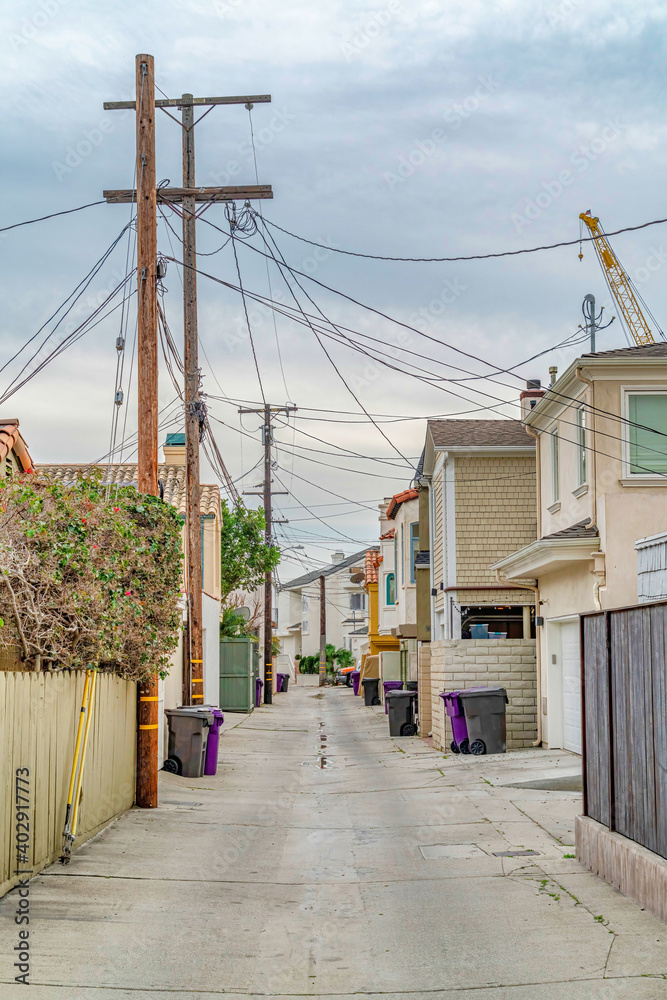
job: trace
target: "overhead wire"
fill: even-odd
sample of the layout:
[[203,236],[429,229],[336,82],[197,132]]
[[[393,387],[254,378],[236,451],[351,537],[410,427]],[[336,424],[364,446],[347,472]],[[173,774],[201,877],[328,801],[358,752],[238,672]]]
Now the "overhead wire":
[[[373,419],[357,395],[348,383],[331,355],[324,345],[316,329],[308,319],[299,302],[285,275],[280,261],[272,254],[274,262],[278,265],[286,285],[297,307],[303,316],[316,338],[329,362],[348,392],[378,431],[409,468],[413,468],[410,462]],[[320,313],[319,308],[308,295],[298,281],[294,279],[306,296]],[[283,261],[282,255],[277,247],[276,249]],[[325,316],[321,313],[322,317],[329,323]],[[260,231],[260,236],[264,235]]]
[[70,214],[76,213],[85,209],[102,204],[106,204],[106,199],[102,199],[94,202],[89,203],[67,210],[63,210],[36,218],[13,224],[8,226],[0,227],[0,232],[4,232],[28,225],[47,220],[53,218]]
[[[450,257],[398,257],[369,254],[328,246],[295,234],[268,219],[264,219],[267,225],[279,230],[290,237],[313,246],[344,255],[369,259],[398,262],[433,263],[458,262],[500,258],[538,252],[576,245],[581,243],[594,241],[597,237],[580,237],[574,240],[565,241],[534,247],[490,253],[470,255],[461,255]],[[628,232],[638,231],[655,225],[667,223],[667,219],[657,219],[642,224],[621,228],[605,235],[613,236]]]
[[113,251],[121,240],[131,223],[128,223],[87,273],[67,297],[40,327],[0,368],[0,372],[4,371],[40,334],[48,325],[64,308],[69,301],[69,306],[37,350],[23,367],[16,377],[20,376],[30,362],[36,358],[42,348],[54,333],[87,289]]
[[[286,400],[290,400],[290,393],[287,385],[280,346],[276,316],[275,312],[272,312],[272,316],[277,353],[281,375],[286,395]],[[247,107],[248,113],[251,142],[256,183],[259,187],[259,179],[257,157],[252,116],[252,105]],[[269,297],[273,300],[273,294],[269,266],[268,261],[265,261],[266,272]],[[261,202],[258,211],[259,216],[262,217]]]

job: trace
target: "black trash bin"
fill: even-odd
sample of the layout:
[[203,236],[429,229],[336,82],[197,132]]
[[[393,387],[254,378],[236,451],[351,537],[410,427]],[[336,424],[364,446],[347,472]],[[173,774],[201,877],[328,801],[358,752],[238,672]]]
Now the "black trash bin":
[[204,775],[205,768],[208,734],[216,721],[212,711],[202,707],[182,706],[175,709],[165,709],[169,727],[168,746],[168,758],[164,761],[163,769],[186,777],[197,778]]
[[364,691],[364,701],[366,706],[379,705],[380,703],[379,690],[379,678],[365,678],[361,681]]
[[494,688],[482,688],[462,690],[458,694],[463,704],[469,739],[469,752],[475,755],[506,753],[506,706],[508,699],[505,688],[500,687]]
[[389,728],[390,736],[415,736],[417,732],[417,726],[415,720],[415,705],[417,697],[417,692],[408,690],[393,690],[386,693],[385,698],[388,706]]
[[[407,681],[405,685],[407,690],[415,692],[418,692],[418,681]],[[415,703],[415,713],[418,714],[418,697]]]

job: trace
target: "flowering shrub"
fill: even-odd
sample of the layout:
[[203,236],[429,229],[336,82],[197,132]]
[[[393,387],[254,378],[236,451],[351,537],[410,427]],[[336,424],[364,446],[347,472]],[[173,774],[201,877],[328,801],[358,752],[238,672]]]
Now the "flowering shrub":
[[33,665],[39,655],[42,665],[58,668],[102,667],[131,680],[141,680],[168,667],[168,655],[177,645],[181,619],[179,604],[181,592],[181,521],[175,509],[154,497],[140,494],[130,487],[104,487],[98,474],[82,475],[73,487],[36,476],[9,479],[0,483],[0,647],[19,649],[26,665]]

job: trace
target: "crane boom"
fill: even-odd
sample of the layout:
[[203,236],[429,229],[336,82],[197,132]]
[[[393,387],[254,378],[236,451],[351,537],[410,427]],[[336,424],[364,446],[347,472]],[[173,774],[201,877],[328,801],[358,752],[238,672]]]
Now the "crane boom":
[[589,212],[580,214],[579,218],[585,223],[594,238],[593,244],[611,292],[617,303],[627,327],[637,346],[654,344],[655,340],[640,306],[630,281],[599,225],[599,218],[593,217]]

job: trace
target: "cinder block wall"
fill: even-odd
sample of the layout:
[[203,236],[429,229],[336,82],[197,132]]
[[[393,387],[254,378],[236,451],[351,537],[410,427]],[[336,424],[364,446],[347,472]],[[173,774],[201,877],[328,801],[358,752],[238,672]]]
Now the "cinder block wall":
[[484,639],[478,640],[442,640],[431,642],[431,693],[432,729],[434,745],[441,750],[447,750],[452,739],[450,726],[445,724],[443,701],[439,696],[441,692],[480,686],[502,686],[506,688],[509,700],[507,707],[507,750],[530,747],[537,737],[536,670],[536,658],[535,639]]
[[432,709],[431,704],[432,700],[431,685],[432,687],[430,665],[431,661],[430,642],[423,642],[419,643],[418,660],[419,711],[419,736],[426,736],[432,731]]

